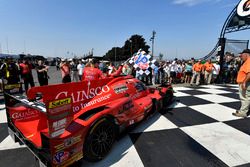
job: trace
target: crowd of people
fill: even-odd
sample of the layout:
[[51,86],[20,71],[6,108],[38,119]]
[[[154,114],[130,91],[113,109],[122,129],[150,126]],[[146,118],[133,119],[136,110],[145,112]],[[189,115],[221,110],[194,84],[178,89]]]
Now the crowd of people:
[[[69,61],[66,59],[61,59],[61,61],[57,63],[57,69],[61,71],[62,83],[85,81],[93,80],[121,75],[131,75],[145,83],[147,85],[153,85],[167,83],[173,84],[180,83],[186,83],[192,85],[219,83],[239,83],[240,99],[242,104],[240,110],[236,111],[233,115],[241,117],[246,117],[250,104],[250,83],[249,85],[250,77],[250,50],[246,48],[239,56],[235,56],[232,54],[227,52],[224,58],[224,64],[220,67],[218,60],[211,61],[210,59],[205,61],[199,60],[195,61],[192,57],[190,60],[181,60],[175,59],[172,61],[155,61],[155,63],[151,65],[142,73],[140,69],[136,68],[131,64],[127,63],[121,64],[118,68],[111,62],[101,62],[97,59],[93,59],[88,61],[73,59],[73,61]],[[15,60],[8,56],[4,61],[0,61],[1,89],[4,84],[9,85],[23,82],[26,93],[29,87],[35,87],[32,71],[34,69],[36,70],[39,84],[41,86],[48,85],[48,78],[49,80],[48,71],[49,67],[42,60],[38,60],[32,63],[29,59]]]
[[0,61],[0,70],[1,80],[0,84],[2,88],[3,84],[7,85],[10,85],[19,83],[23,82],[26,93],[28,89],[35,86],[34,81],[34,79],[32,73],[32,69],[36,69],[37,73],[38,81],[40,86],[47,85],[48,85],[48,79],[49,77],[47,71],[48,73],[48,67],[42,60],[38,60],[32,63],[29,59],[25,59],[15,60],[11,57],[7,57],[4,61]]
[[[189,60],[178,60],[177,58],[171,61],[157,61],[147,69],[148,73],[147,76],[145,73],[141,74],[139,69],[128,63],[124,63],[121,67],[117,67],[111,62],[104,62],[97,59],[93,59],[90,61],[79,59],[74,59],[70,61],[66,59],[61,59],[61,61],[56,63],[57,65],[57,69],[61,71],[62,83],[74,82],[104,78],[108,76],[113,76],[118,74],[127,75],[131,75],[142,81],[147,85],[153,85],[165,83],[175,84],[182,83],[186,83],[192,85],[219,83],[236,83],[237,72],[240,68],[241,62],[240,58],[230,53],[226,53],[222,73],[220,67],[218,60],[212,60],[203,61],[192,58]],[[41,86],[48,85],[48,67],[42,60],[38,60],[32,63],[29,59],[15,60],[8,56],[3,62],[0,62],[0,70],[2,81],[6,84],[13,84],[22,81],[27,92],[29,86],[32,87],[35,85],[32,73],[32,69],[36,69],[39,85]],[[221,77],[218,77],[221,71]]]
[[217,83],[215,84],[222,83],[230,83],[235,84],[236,82],[237,72],[240,67],[242,62],[239,56],[234,56],[234,54],[227,52],[225,56],[224,65],[223,63],[222,70],[218,60],[214,59],[213,62],[211,59],[205,60],[195,60],[193,57],[189,60],[178,60],[177,58],[171,61],[156,61],[153,66],[151,65],[148,69],[149,73],[148,75],[144,74],[140,74],[140,71],[135,69],[130,65],[126,68],[130,68],[128,71],[137,78],[141,80],[148,85],[152,85],[165,83],[176,84],[180,83],[184,83],[192,85],[208,84]]

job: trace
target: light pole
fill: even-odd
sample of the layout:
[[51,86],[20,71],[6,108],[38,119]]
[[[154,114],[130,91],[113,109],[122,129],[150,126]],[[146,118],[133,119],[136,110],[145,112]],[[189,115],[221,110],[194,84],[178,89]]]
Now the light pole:
[[150,41],[152,41],[152,58],[154,55],[154,41],[156,32],[153,30],[152,34],[152,38],[151,36]]

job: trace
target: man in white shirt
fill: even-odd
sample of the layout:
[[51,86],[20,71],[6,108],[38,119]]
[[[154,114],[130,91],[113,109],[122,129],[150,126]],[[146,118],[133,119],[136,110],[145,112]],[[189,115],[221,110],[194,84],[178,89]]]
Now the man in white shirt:
[[82,81],[82,76],[84,67],[85,67],[81,60],[79,60],[79,62],[77,66],[78,75],[79,79],[79,81]]
[[214,69],[213,67],[212,73],[213,83],[218,83],[218,77],[220,70],[220,66],[218,61],[215,62],[217,63],[213,63]]

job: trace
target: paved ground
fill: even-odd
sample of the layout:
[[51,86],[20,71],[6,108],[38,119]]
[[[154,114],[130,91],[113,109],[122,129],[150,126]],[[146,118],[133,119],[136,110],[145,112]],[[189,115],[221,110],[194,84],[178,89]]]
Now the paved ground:
[[[250,122],[250,118],[242,119],[232,116],[232,112],[239,108],[240,104],[238,97],[238,85],[206,85],[198,87],[179,86],[174,88],[175,92],[175,101],[168,110],[161,113],[157,113],[147,120],[144,121],[138,126],[127,133],[122,135],[113,148],[107,158],[100,162],[94,163],[83,162],[82,166],[136,166],[188,166],[192,167],[209,166],[242,166],[240,167],[250,166]],[[5,110],[0,110],[0,163],[4,166],[30,167],[34,166],[34,160],[31,153],[24,147],[14,143],[13,142],[7,132]]]

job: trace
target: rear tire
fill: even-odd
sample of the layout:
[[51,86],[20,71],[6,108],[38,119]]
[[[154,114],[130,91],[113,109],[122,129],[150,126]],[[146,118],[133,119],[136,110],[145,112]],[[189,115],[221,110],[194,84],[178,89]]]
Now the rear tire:
[[92,128],[91,128],[83,148],[84,158],[85,160],[93,162],[99,161],[103,159],[110,151],[114,143],[116,136],[116,129],[114,123],[105,118],[103,118],[95,123]]

